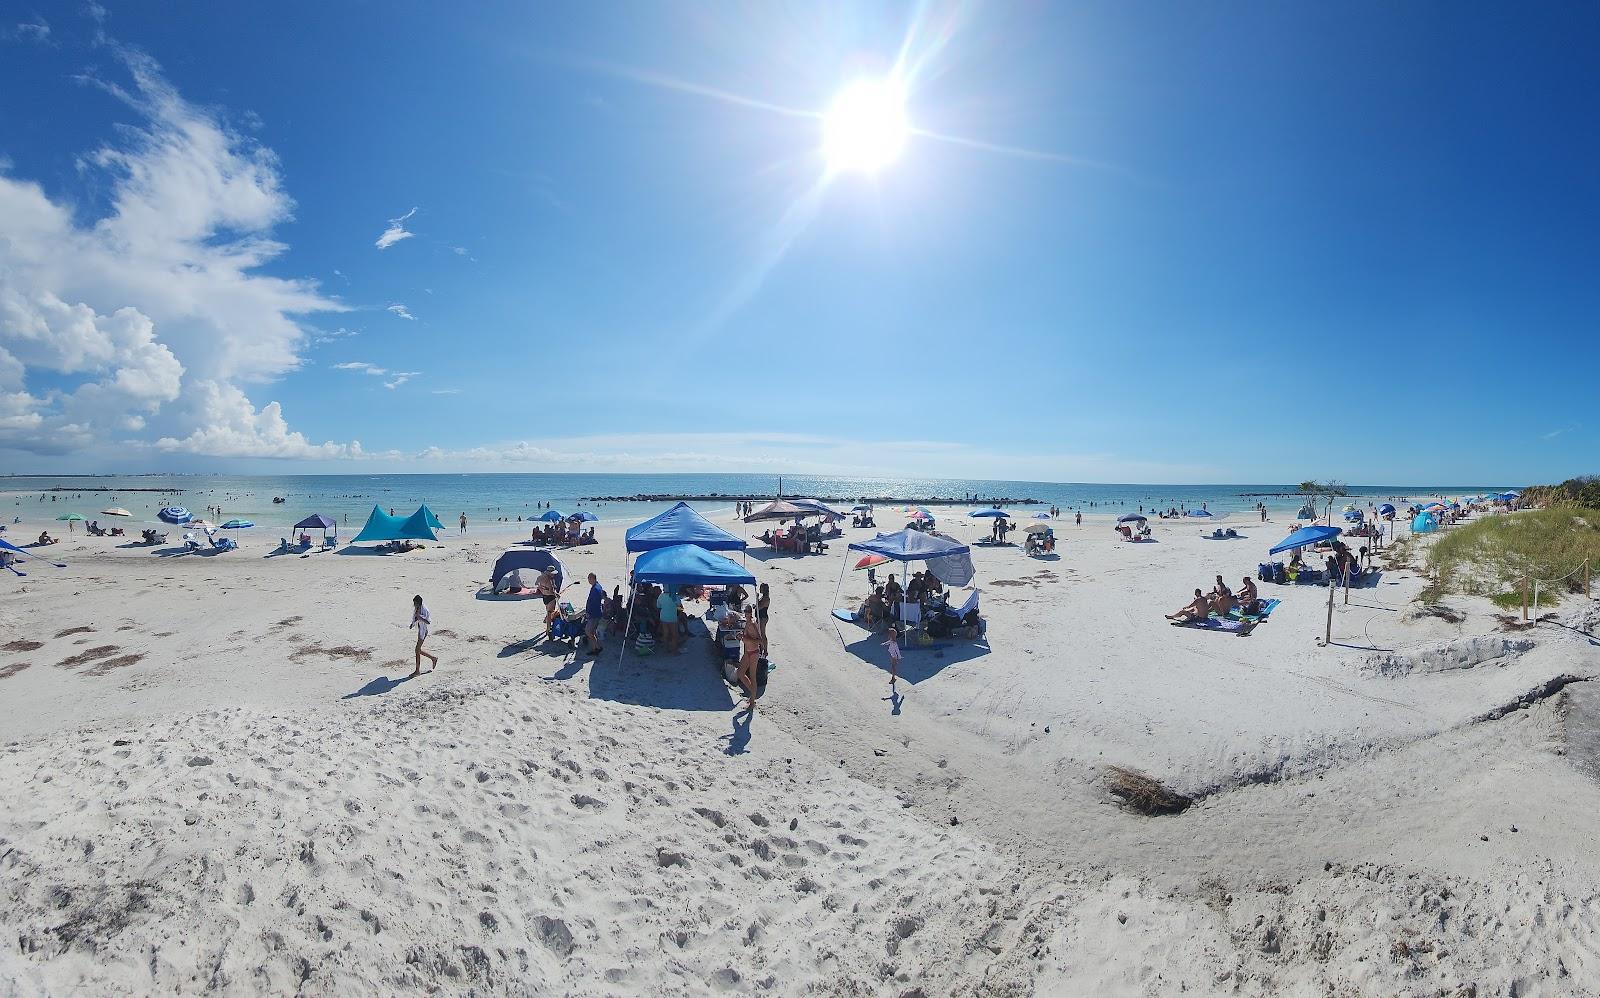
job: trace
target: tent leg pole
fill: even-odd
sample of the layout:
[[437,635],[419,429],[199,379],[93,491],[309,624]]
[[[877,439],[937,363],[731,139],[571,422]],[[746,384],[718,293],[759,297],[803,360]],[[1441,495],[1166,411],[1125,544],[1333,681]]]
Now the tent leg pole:
[[637,596],[637,586],[630,582],[629,597],[629,609],[626,620],[624,633],[619,643],[619,649],[618,666],[622,665],[628,640],[631,633],[631,622],[634,606]]

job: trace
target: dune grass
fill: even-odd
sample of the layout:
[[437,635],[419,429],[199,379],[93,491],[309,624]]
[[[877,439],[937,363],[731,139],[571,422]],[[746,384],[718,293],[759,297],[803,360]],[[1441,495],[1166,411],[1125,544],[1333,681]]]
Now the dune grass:
[[1437,579],[1429,591],[1462,593],[1489,597],[1502,608],[1520,607],[1522,579],[1531,577],[1542,581],[1540,604],[1555,605],[1563,593],[1582,592],[1582,565],[1588,559],[1593,574],[1600,575],[1600,513],[1560,507],[1485,517],[1468,524],[1447,529],[1428,549],[1428,564]]

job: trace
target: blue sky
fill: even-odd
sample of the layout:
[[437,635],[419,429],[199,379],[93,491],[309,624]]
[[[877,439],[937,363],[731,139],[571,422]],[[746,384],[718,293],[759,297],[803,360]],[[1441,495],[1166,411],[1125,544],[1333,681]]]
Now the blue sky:
[[[647,4],[43,4],[7,3],[0,30],[0,469],[11,471],[776,470],[1084,481],[1540,481],[1600,470],[1595,394],[1600,210],[1592,95],[1600,91],[1600,11],[1590,5],[1447,5]],[[898,159],[877,173],[829,173],[821,115],[851,81],[897,73],[913,132]]]

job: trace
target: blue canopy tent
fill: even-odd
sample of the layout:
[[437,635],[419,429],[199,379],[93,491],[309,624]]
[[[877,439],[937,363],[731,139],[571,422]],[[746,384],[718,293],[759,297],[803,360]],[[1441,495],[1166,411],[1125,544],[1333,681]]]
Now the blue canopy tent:
[[161,508],[156,515],[163,522],[174,525],[181,525],[189,522],[194,518],[186,508],[179,506]]
[[549,567],[555,567],[559,587],[565,588],[564,568],[559,561],[549,550],[516,547],[506,549],[499,557],[493,566],[490,583],[491,590],[497,590],[505,576],[514,571],[522,569],[530,569],[542,572]]
[[[948,586],[958,587],[967,586],[975,576],[970,547],[947,537],[928,532],[905,529],[892,533],[880,534],[869,540],[851,543],[847,550],[873,554],[904,563],[922,560],[933,575]],[[835,597],[836,604],[845,569],[851,560],[846,558],[842,567]],[[901,613],[901,620],[908,619],[904,604]]]
[[431,529],[435,531],[440,531],[444,529],[443,524],[426,504],[422,504],[417,511],[423,514],[426,525]]
[[337,525],[331,519],[320,514],[314,514],[293,525],[291,529],[294,531],[314,529],[321,529],[323,533],[323,543],[324,547],[328,546],[328,530],[333,529],[337,535]]
[[718,585],[755,584],[756,578],[745,568],[727,558],[691,544],[681,544],[668,547],[654,549],[640,556],[634,567],[633,574],[636,581],[657,583],[665,586],[688,585]]
[[681,500],[673,507],[628,529],[625,535],[625,546],[628,553],[648,551],[683,544],[689,544],[710,551],[743,550],[748,546],[744,540],[711,523]]
[[[0,551],[6,551],[18,555],[43,561],[57,568],[66,568],[65,564],[52,562],[42,558],[33,552],[17,546],[0,538]],[[26,573],[7,563],[5,567],[19,577],[26,577]]]
[[425,515],[421,509],[407,517],[391,516],[375,505],[360,533],[349,542],[353,544],[367,542],[371,543],[408,540],[437,540],[432,530],[427,524]]
[[1296,531],[1270,549],[1269,554],[1276,554],[1308,546],[1338,537],[1341,532],[1336,526],[1312,525]]
[[[630,590],[629,612],[624,632],[625,636],[632,636],[633,608],[637,601],[637,588],[640,583],[651,582],[670,588],[685,585],[704,585],[727,586],[756,583],[755,577],[744,567],[693,542],[652,547],[640,556],[633,569]],[[624,640],[617,656],[620,663],[626,644]]]

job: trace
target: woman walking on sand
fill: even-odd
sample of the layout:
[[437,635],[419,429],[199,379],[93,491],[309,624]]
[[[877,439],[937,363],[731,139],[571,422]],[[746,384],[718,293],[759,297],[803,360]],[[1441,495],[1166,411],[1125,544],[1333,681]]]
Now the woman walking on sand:
[[410,626],[417,630],[415,649],[415,667],[411,677],[415,677],[421,674],[421,660],[425,657],[431,661],[430,672],[437,668],[438,657],[424,650],[423,646],[431,627],[431,616],[424,603],[421,595],[414,595],[413,600],[413,613]]

